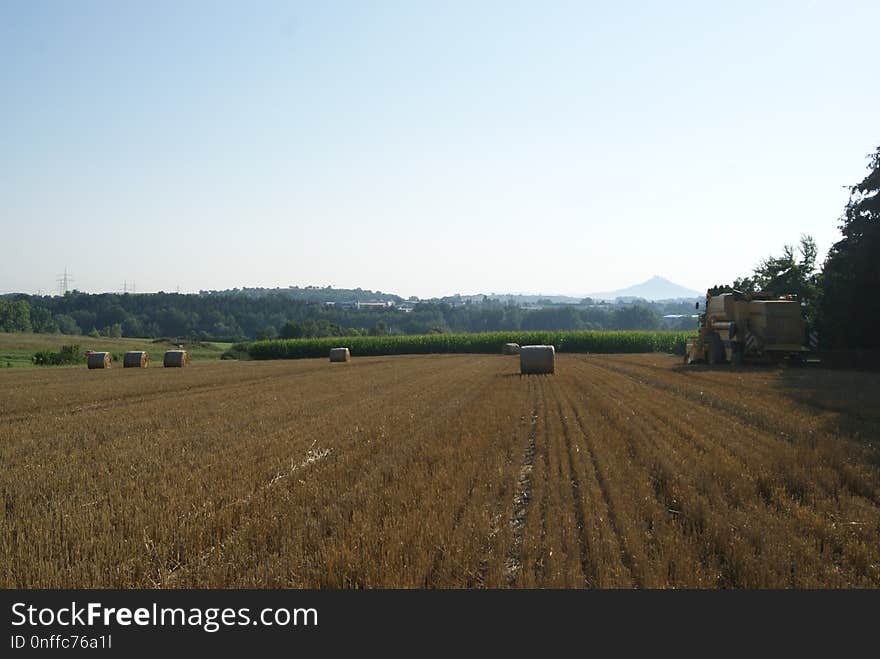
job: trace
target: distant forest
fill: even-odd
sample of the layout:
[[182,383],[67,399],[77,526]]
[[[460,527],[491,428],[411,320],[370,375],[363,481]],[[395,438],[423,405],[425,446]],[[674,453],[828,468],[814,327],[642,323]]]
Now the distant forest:
[[[546,304],[532,309],[490,299],[461,301],[455,298],[421,302],[359,289],[290,288],[286,289],[238,289],[226,291],[204,291],[198,294],[156,293],[134,294],[91,294],[73,291],[61,296],[8,295],[0,298],[0,331],[99,335],[117,337],[185,337],[199,340],[236,341],[281,337],[286,338],[398,334],[535,330],[619,329],[624,330],[695,329],[693,302],[652,303],[645,301],[594,304],[589,298],[580,304]],[[394,307],[364,309],[347,306],[356,301],[394,301]],[[662,318],[666,315],[681,315],[677,318]]]

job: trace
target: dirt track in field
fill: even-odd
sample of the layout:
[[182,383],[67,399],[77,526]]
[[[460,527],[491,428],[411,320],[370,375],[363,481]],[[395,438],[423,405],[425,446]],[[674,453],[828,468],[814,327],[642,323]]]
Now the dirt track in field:
[[13,587],[835,587],[880,585],[880,379],[876,374],[812,370],[682,368],[676,359],[661,355],[602,356],[559,355],[555,376],[519,376],[516,356],[441,356],[363,358],[333,366],[325,360],[196,364],[188,369],[50,369],[0,374],[0,586]]

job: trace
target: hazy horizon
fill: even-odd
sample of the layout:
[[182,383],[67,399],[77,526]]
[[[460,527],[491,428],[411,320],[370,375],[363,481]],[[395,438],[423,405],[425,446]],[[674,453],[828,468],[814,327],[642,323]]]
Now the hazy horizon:
[[[612,293],[635,287],[659,278],[670,284],[678,286],[678,282],[673,282],[660,275],[654,275],[647,280],[624,285],[605,291],[593,290],[574,294],[560,293],[552,291],[510,291],[506,290],[490,291],[454,291],[440,295],[403,295],[392,289],[380,289],[367,286],[358,286],[346,287],[330,285],[304,284],[293,284],[277,286],[235,286],[223,289],[209,287],[191,291],[174,289],[170,290],[159,289],[150,291],[138,290],[133,282],[124,282],[121,290],[84,291],[71,283],[68,290],[92,294],[147,294],[164,293],[197,294],[204,292],[253,289],[282,290],[289,288],[329,288],[341,290],[352,290],[359,289],[377,293],[396,295],[406,298],[413,297],[424,300],[434,298],[452,297],[456,295],[467,297],[478,295],[507,296],[537,296],[581,298]],[[60,296],[60,290],[50,291],[44,290],[36,292],[0,290],[0,295],[17,294]],[[703,294],[694,291],[695,297]]]
[[7,2],[0,6],[0,91],[0,212],[5,248],[0,264],[0,292],[57,293],[57,277],[67,268],[74,278],[70,287],[89,292],[199,290],[307,285],[370,289],[423,298],[490,292],[579,296],[621,289],[659,275],[695,291],[748,274],[757,263],[808,233],[816,239],[821,259],[839,236],[837,225],[848,196],[847,188],[865,177],[866,157],[880,142],[876,121],[880,92],[871,82],[880,4],[855,2],[758,2],[712,7],[699,3],[555,3],[513,6],[508,3],[289,3],[152,3],[148,6],[108,3]]

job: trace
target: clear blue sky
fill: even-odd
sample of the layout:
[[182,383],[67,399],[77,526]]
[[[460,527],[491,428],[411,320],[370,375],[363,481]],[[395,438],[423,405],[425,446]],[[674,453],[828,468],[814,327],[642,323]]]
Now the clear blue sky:
[[623,287],[659,274],[697,290],[747,274],[757,261],[808,232],[817,239],[822,255],[838,237],[837,224],[850,186],[865,176],[866,157],[880,142],[880,86],[876,85],[879,2],[349,2],[4,2],[0,11],[0,292],[54,290],[56,275],[68,266],[80,291],[120,290],[125,280],[141,291],[299,285],[358,286],[424,297],[459,292],[531,292],[579,294]]

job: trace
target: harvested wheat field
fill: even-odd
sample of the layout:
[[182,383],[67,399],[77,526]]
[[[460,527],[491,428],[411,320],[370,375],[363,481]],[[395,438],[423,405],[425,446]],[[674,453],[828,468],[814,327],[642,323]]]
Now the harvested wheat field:
[[612,587],[633,588],[878,587],[880,578],[880,375],[808,369],[684,369],[677,358],[661,355],[598,356],[559,354],[555,375],[519,376],[519,360],[499,355],[363,357],[338,370],[323,360],[202,363],[187,369],[58,369],[0,372],[0,584],[4,587],[331,587]]

